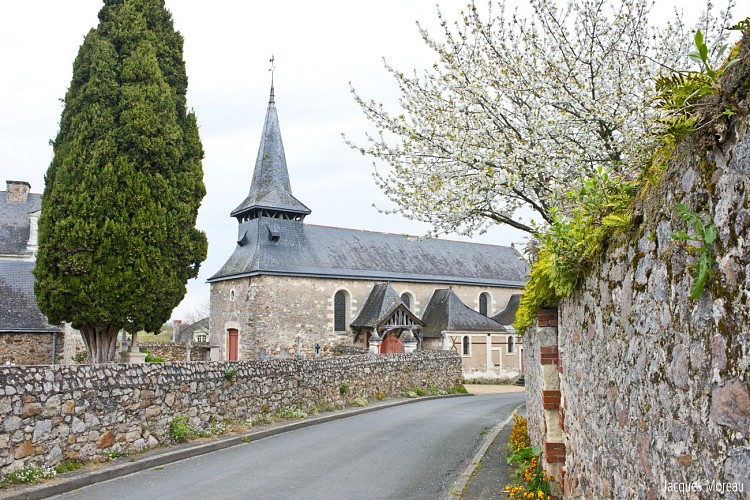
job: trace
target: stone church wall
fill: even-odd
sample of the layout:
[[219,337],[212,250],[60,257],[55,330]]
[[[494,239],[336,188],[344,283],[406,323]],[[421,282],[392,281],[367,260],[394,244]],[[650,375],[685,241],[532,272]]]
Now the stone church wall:
[[56,333],[53,340],[53,334],[48,332],[40,333],[32,333],[17,332],[13,333],[0,333],[0,365],[6,364],[27,365],[48,365],[52,362],[53,344],[56,364],[66,363],[65,355],[65,335],[61,332]]
[[[558,338],[544,340],[543,327],[525,335],[530,430],[536,444],[541,446],[551,431],[560,431],[565,450],[564,469],[549,471],[562,477],[565,498],[746,498],[750,489],[750,218],[750,140],[747,112],[734,115],[732,127],[714,135],[708,129],[681,145],[661,182],[636,208],[637,229],[611,243],[598,264],[585,277],[569,299],[562,301]],[[672,238],[674,231],[692,232],[674,208],[682,202],[707,222],[714,222],[719,236],[711,247],[715,256],[714,272],[698,300],[689,298],[702,243],[686,245]],[[544,378],[538,368],[543,366],[545,344],[551,357],[559,347],[560,425],[554,430],[541,416],[539,393],[543,391]]]
[[[254,359],[262,346],[268,354],[278,355],[283,350],[293,355],[297,346],[296,339],[302,339],[302,353],[311,357],[313,346],[317,343],[321,345],[323,355],[333,354],[337,345],[350,345],[353,339],[351,331],[334,333],[334,294],[341,289],[347,293],[349,306],[346,325],[355,319],[376,281],[276,276],[258,276],[211,283],[211,344],[220,346],[220,359],[227,359],[227,330],[232,327],[239,330],[239,359]],[[513,293],[519,293],[518,289],[509,288],[453,285],[453,289],[466,305],[478,310],[480,293],[487,292],[491,295],[488,314],[495,314],[504,308]],[[448,284],[390,282],[398,294],[409,293],[414,300],[411,309],[418,317],[422,315],[435,289],[448,288]]]
[[[307,409],[321,403],[342,405],[360,396],[373,401],[378,395],[397,396],[414,387],[449,389],[461,383],[460,361],[455,352],[418,352],[414,353],[375,356],[365,355],[302,360],[249,361],[225,363],[198,362],[190,363],[154,363],[135,365],[120,364],[31,367],[15,366],[0,366],[0,476],[30,463],[54,465],[66,457],[100,455],[105,451],[121,451],[166,442],[171,420],[178,415],[187,415],[192,425],[205,424],[210,418],[238,420],[280,407],[296,407]],[[225,376],[227,369],[237,370],[230,381]],[[340,389],[343,383],[349,385],[345,395]]]

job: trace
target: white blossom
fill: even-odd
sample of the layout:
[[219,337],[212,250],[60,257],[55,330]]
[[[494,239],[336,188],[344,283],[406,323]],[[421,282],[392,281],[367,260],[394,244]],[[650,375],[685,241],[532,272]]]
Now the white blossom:
[[[649,22],[650,1],[642,0],[581,0],[559,8],[553,0],[529,0],[535,15],[524,19],[515,10],[509,17],[501,0],[495,12],[491,3],[483,15],[472,0],[456,22],[448,22],[437,9],[443,32],[436,38],[420,27],[421,38],[437,54],[437,61],[430,69],[408,75],[385,63],[401,92],[399,112],[391,113],[381,104],[351,92],[377,130],[363,147],[347,140],[352,147],[389,164],[385,169],[376,165],[374,179],[399,212],[409,218],[430,223],[436,233],[456,232],[464,235],[485,231],[490,224],[503,223],[533,233],[533,227],[517,217],[521,207],[529,207],[545,222],[550,222],[552,207],[559,206],[562,193],[576,187],[581,180],[604,166],[617,175],[631,173],[641,166],[658,125],[653,104],[654,78],[664,71],[686,67],[693,37],[679,16],[657,28]],[[728,20],[728,13],[720,13],[720,20],[710,14],[710,3],[698,26],[710,37],[718,37]]]

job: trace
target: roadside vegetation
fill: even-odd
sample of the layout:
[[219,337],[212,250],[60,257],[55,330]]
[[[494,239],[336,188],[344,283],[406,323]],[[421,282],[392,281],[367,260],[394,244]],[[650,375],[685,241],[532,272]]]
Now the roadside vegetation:
[[551,498],[549,481],[553,478],[545,474],[541,464],[542,460],[541,449],[532,447],[531,446],[527,428],[527,420],[522,416],[514,414],[513,419],[513,425],[508,444],[508,454],[506,458],[507,462],[515,466],[513,476],[517,478],[513,484],[505,485],[504,490],[511,500],[532,499],[540,499],[547,500]]

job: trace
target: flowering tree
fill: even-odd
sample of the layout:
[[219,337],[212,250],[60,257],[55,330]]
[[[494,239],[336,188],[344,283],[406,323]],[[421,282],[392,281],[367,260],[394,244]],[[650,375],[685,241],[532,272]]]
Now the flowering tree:
[[[438,62],[422,74],[407,75],[385,63],[400,88],[402,111],[392,114],[381,104],[354,93],[355,99],[378,130],[363,147],[347,140],[351,147],[388,163],[391,169],[374,171],[376,182],[402,215],[432,224],[434,233],[455,232],[468,235],[500,222],[533,234],[534,226],[519,216],[519,210],[528,206],[543,223],[551,222],[554,209],[562,204],[561,194],[577,186],[580,181],[602,168],[624,176],[638,169],[658,123],[653,105],[654,80],[663,70],[685,65],[692,38],[680,17],[658,29],[649,24],[649,0],[586,0],[571,2],[562,10],[551,0],[529,0],[535,15],[529,19],[506,13],[504,0],[500,0],[497,15],[489,3],[484,15],[472,0],[457,22],[449,23],[438,9],[443,35],[439,40],[420,27],[421,38],[438,55]],[[719,26],[727,24],[728,10],[715,19],[709,6],[699,23],[703,32],[715,37]]]

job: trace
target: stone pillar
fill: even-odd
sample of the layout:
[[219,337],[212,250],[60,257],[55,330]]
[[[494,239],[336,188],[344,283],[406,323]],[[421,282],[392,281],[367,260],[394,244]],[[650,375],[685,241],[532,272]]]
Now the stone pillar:
[[369,339],[369,352],[373,354],[379,354],[382,341],[382,338],[378,334],[377,330],[375,329]]
[[417,340],[414,336],[411,330],[407,330],[406,334],[404,338],[404,349],[405,353],[411,353],[415,351],[417,346]]
[[440,335],[441,343],[441,350],[450,350],[451,346],[450,346],[448,341],[447,332],[445,331],[441,331]]
[[537,316],[537,333],[539,344],[542,379],[542,404],[545,428],[543,452],[544,456],[543,466],[546,472],[554,478],[556,483],[552,485],[553,498],[562,495],[566,449],[563,437],[563,429],[562,425],[564,420],[561,410],[562,395],[560,389],[558,335],[558,308],[541,309]]

